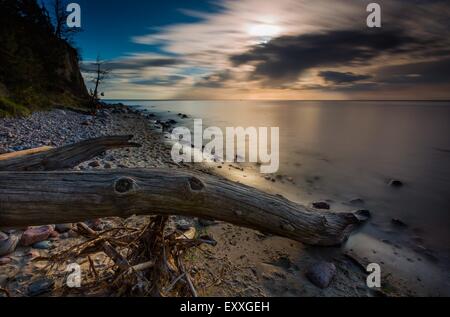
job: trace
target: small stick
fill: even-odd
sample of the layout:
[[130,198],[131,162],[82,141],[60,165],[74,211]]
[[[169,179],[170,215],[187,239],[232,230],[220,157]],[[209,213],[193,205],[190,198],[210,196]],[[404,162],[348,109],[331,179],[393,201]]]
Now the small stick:
[[179,260],[179,265],[182,272],[184,272],[186,281],[192,293],[192,296],[196,298],[198,295],[197,291],[196,291],[191,278],[189,274],[186,270],[184,265],[180,257]]
[[5,293],[7,297],[11,297],[10,293],[7,289],[3,288],[0,287],[0,292],[1,292]]
[[94,263],[90,256],[88,256],[88,261],[89,259],[90,266],[94,274],[96,279],[98,279],[98,275],[96,270],[95,267]]
[[[123,270],[126,271],[130,268],[130,265],[126,259],[108,242],[106,241],[102,243],[102,247],[104,251],[114,262],[117,265]],[[84,223],[78,223],[78,226],[82,228],[84,230],[90,235],[94,237],[98,237],[98,234]]]
[[170,292],[181,279],[185,277],[186,273],[183,273],[180,275],[172,281],[172,283],[164,290],[164,294],[165,292],[166,294]]
[[133,271],[138,272],[146,270],[151,268],[155,266],[155,262],[154,261],[150,261],[140,264],[136,265],[130,268],[129,271]]

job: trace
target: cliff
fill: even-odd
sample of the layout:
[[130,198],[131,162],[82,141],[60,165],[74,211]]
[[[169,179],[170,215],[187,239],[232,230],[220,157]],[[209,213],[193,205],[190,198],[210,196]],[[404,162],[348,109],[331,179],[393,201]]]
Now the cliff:
[[35,0],[0,0],[0,116],[19,115],[25,115],[32,111],[58,106],[82,108],[88,104],[89,96],[79,68],[79,57],[77,51],[66,41],[55,36],[53,28],[46,10],[40,7]]

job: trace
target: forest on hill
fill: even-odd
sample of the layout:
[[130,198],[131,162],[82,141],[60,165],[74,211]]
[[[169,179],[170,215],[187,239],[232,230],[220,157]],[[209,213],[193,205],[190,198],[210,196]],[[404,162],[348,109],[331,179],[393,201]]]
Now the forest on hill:
[[0,0],[0,117],[10,116],[25,115],[35,110],[46,109],[56,106],[73,107],[77,108],[86,106],[89,100],[89,95],[79,68],[79,55],[76,49],[69,43],[68,39],[58,36],[48,10],[33,0]]

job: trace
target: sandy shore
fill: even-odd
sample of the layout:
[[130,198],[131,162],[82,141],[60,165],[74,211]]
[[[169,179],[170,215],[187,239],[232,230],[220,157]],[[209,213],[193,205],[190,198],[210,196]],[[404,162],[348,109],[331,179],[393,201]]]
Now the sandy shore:
[[[171,226],[195,227],[198,232],[210,234],[218,243],[217,247],[205,246],[194,250],[186,255],[186,263],[201,296],[378,296],[389,295],[394,296],[415,295],[404,285],[400,290],[385,282],[381,290],[369,289],[366,284],[367,274],[362,266],[339,248],[312,248],[287,239],[265,235],[255,231],[223,223],[176,217],[172,217]],[[142,144],[142,148],[111,151],[100,157],[77,166],[74,170],[159,167],[180,168],[172,163],[170,155],[170,147],[156,122],[157,118],[126,108],[127,107],[102,110],[96,118],[65,110],[37,113],[26,119],[1,119],[0,124],[0,152],[10,152],[44,145],[59,146],[102,135],[118,135],[129,134],[134,135],[134,141]],[[48,248],[39,250],[31,247],[18,247],[15,252],[0,259],[0,287],[7,289],[11,296],[28,296],[30,283],[41,277],[39,272],[47,263],[31,261],[36,258],[53,254],[80,242],[82,238],[67,233],[51,237]],[[307,277],[309,271],[321,263],[333,264],[336,269],[330,286],[324,289],[317,287]],[[232,167],[220,169],[213,165],[191,165],[183,164],[181,168],[194,169],[201,172],[214,173],[233,179]],[[101,229],[115,226],[117,219],[103,219],[94,225]],[[6,233],[21,236],[22,230],[11,229]],[[145,217],[134,217],[128,221],[145,222]],[[60,275],[48,278],[61,279]],[[46,295],[58,295],[56,291]],[[101,256],[94,261],[102,262]]]

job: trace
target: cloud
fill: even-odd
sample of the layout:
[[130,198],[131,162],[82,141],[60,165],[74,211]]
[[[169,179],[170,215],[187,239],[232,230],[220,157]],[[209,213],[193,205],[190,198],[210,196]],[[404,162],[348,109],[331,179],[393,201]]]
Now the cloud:
[[[243,0],[237,1],[215,0],[218,10],[207,12],[181,11],[187,15],[195,17],[195,22],[170,24],[160,27],[149,25],[151,32],[138,36],[129,35],[132,42],[158,48],[159,54],[139,53],[135,52],[108,62],[108,67],[112,68],[115,78],[108,85],[113,97],[154,98],[175,98],[198,96],[205,98],[299,98],[351,98],[355,96],[361,99],[366,91],[380,94],[388,90],[412,99],[418,90],[425,94],[428,87],[431,99],[437,90],[428,86],[436,84],[447,84],[450,80],[443,72],[448,69],[445,61],[450,55],[450,39],[447,35],[450,28],[450,3],[446,1],[414,1],[414,5],[404,0],[377,1],[382,5],[383,29],[368,29],[365,24],[367,16],[366,7],[370,0],[314,0]],[[137,30],[135,34],[142,34],[142,30]]]
[[424,45],[421,40],[415,39],[399,31],[381,29],[370,32],[365,32],[356,30],[334,31],[323,33],[295,36],[285,36],[274,39],[266,44],[258,45],[244,53],[231,56],[230,60],[236,66],[247,64],[253,64],[255,68],[251,76],[256,79],[262,79],[267,85],[278,85],[286,83],[295,82],[302,73],[313,68],[345,65],[349,66],[366,65],[373,59],[383,54],[403,53],[407,50],[415,50],[419,47]]
[[131,84],[149,86],[165,86],[177,84],[179,82],[185,79],[185,77],[183,76],[171,75],[173,76],[169,76],[163,77],[164,76],[149,79],[145,79],[131,80],[130,83]]
[[382,67],[377,71],[376,78],[377,81],[388,84],[406,84],[410,85],[417,84],[440,84],[445,83],[450,84],[450,55],[446,58],[441,60],[426,62],[412,63],[401,65]]
[[[108,61],[103,61],[103,66],[107,69],[112,71],[135,70],[141,70],[145,68],[152,67],[163,67],[172,66],[182,63],[179,59],[163,57],[155,57],[151,55],[147,56],[143,55],[133,55],[131,56],[125,57],[114,60]],[[87,71],[95,69],[94,61],[89,61],[82,64],[82,68]]]
[[344,72],[346,73],[341,72],[331,71],[320,71],[319,76],[323,78],[328,82],[330,82],[336,84],[345,84],[352,83],[372,78],[372,76],[370,75],[360,75],[349,72]]
[[225,86],[227,81],[231,80],[232,79],[232,75],[231,71],[227,70],[224,71],[205,76],[200,79],[195,85],[196,87],[215,88],[221,88]]

